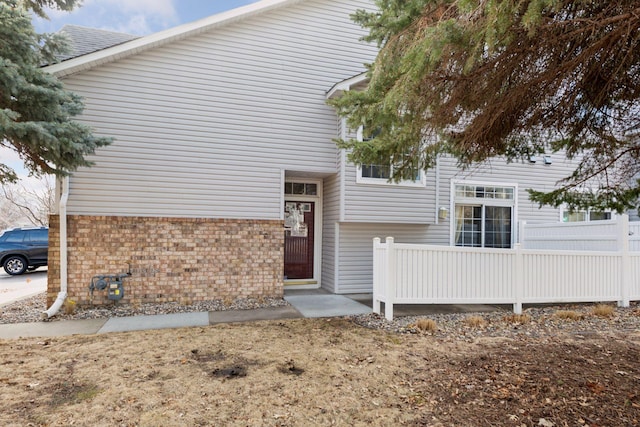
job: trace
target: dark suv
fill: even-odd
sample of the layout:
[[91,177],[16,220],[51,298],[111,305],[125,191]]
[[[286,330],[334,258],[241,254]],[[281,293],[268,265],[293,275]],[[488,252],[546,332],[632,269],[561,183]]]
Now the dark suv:
[[28,270],[34,270],[39,267],[47,265],[48,259],[48,228],[42,227],[40,228],[19,228],[6,230],[0,236],[0,263],[9,275],[19,275]]

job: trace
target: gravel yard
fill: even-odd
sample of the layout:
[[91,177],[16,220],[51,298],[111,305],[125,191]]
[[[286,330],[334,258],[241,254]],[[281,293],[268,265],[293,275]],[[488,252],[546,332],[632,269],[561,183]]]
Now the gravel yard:
[[[640,308],[634,304],[631,308],[618,308],[611,305],[580,305],[527,308],[521,317],[505,311],[396,318],[392,323],[375,314],[331,319],[303,319],[221,325],[206,327],[38,339],[0,340],[0,392],[4,397],[0,407],[0,425],[66,426],[137,425],[323,426],[328,425],[385,426],[389,425],[474,427],[478,426],[611,427],[640,425]],[[287,304],[282,300],[215,302],[186,307],[172,304],[80,310],[51,320],[249,308]],[[43,295],[2,308],[2,323],[38,321],[45,304]]]
[[[532,307],[524,309],[524,317],[519,317],[506,310],[497,310],[493,312],[432,314],[425,316],[415,316],[397,317],[391,322],[375,314],[351,316],[353,322],[364,327],[399,333],[425,333],[446,339],[460,339],[470,341],[482,336],[499,337],[521,336],[533,338],[552,335],[562,332],[589,334],[594,331],[640,331],[640,306],[634,303],[628,308],[620,308],[608,305],[612,312],[601,315],[593,314],[595,305],[590,304]],[[64,314],[64,308],[54,317],[48,321],[101,318],[193,312],[253,309],[289,305],[285,300],[277,298],[241,299],[233,301],[212,300],[186,306],[175,303],[155,304],[145,304],[138,306],[122,304],[74,310],[73,314]],[[0,324],[34,322],[42,321],[39,313],[46,309],[45,293],[1,308]],[[416,324],[421,320],[428,319],[435,323],[435,328],[429,328]],[[570,316],[558,316],[564,312],[574,313]]]
[[[147,304],[136,306],[125,304],[119,304],[107,306],[96,306],[92,308],[72,310],[67,314],[64,305],[57,315],[46,321],[54,321],[78,319],[88,319],[118,317],[195,312],[252,309],[268,307],[285,306],[289,304],[284,300],[279,298],[264,298],[262,299],[242,299],[226,302],[222,300],[212,300],[190,305],[181,305],[177,303]],[[40,315],[46,308],[46,293],[22,300],[0,308],[1,317],[0,324],[37,322],[42,320]]]

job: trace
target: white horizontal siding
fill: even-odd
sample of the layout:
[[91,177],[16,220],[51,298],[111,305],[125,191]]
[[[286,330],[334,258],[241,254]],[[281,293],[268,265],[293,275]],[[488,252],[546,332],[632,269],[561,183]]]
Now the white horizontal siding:
[[289,7],[272,10],[205,33],[65,78],[65,85],[85,98],[86,107],[82,120],[94,127],[98,134],[115,137],[115,143],[90,157],[96,166],[78,170],[71,179],[69,214],[215,217],[277,219],[281,216],[281,175],[283,169],[325,174],[336,174],[336,148],[332,140],[336,135],[336,114],[325,102],[325,92],[336,83],[364,71],[363,63],[372,61],[378,49],[359,40],[365,31],[352,22],[349,15],[359,8],[372,8],[368,0],[309,0]]
[[323,231],[322,236],[323,240],[322,247],[322,263],[321,286],[331,292],[335,292],[336,260],[336,236],[340,205],[339,192],[339,179],[337,174],[334,175],[324,180],[323,187]]
[[[432,182],[426,181],[426,185],[416,186],[409,186],[388,183],[383,179],[379,185],[374,184],[357,182],[357,166],[348,160],[344,168],[345,200],[345,221],[356,222],[394,223],[417,224],[427,224],[433,222],[435,189]],[[355,132],[351,131],[346,138],[356,138]]]
[[336,294],[372,292],[373,280],[373,237],[379,237],[384,240],[388,236],[393,236],[396,242],[409,243],[428,243],[429,226],[425,225],[391,224],[368,224],[340,223],[339,228],[339,282],[335,290]]
[[[517,217],[514,221],[525,221],[533,223],[546,223],[559,221],[559,209],[548,206],[541,207],[530,200],[527,189],[532,188],[539,191],[550,191],[555,188],[559,180],[569,175],[576,165],[568,160],[561,154],[555,154],[551,156],[554,163],[545,166],[540,159],[537,163],[521,162],[508,163],[502,159],[493,159],[486,163],[475,166],[463,171],[457,167],[455,159],[448,157],[442,157],[439,162],[440,186],[439,205],[451,209],[451,181],[477,181],[497,184],[518,184],[517,205]],[[439,220],[437,225],[433,225],[430,229],[431,244],[450,244],[450,231],[454,213],[452,209],[447,220]]]
[[[357,167],[351,163],[346,166],[345,176],[345,201],[346,211],[345,220],[352,222],[405,223],[430,224],[428,240],[430,244],[448,245],[450,241],[450,227],[453,220],[451,210],[447,219],[436,219],[436,210],[440,207],[451,208],[451,181],[478,181],[499,184],[503,183],[518,184],[517,219],[532,222],[551,222],[559,220],[559,209],[547,206],[539,207],[537,203],[530,202],[526,189],[531,188],[542,191],[549,191],[556,188],[556,183],[571,172],[575,165],[560,155],[554,155],[552,165],[543,165],[540,161],[534,164],[528,163],[508,163],[501,159],[494,159],[485,164],[477,165],[464,171],[457,167],[455,159],[444,157],[440,159],[438,168],[429,169],[425,176],[425,186],[416,188],[397,185],[373,185],[356,183]],[[436,192],[436,184],[440,188]]]
[[442,158],[441,191],[449,197],[451,180],[461,180],[484,181],[494,183],[518,183],[518,220],[541,222],[559,221],[559,210],[548,206],[540,208],[538,204],[530,201],[527,189],[531,188],[540,191],[550,191],[557,188],[557,182],[571,173],[575,169],[575,164],[568,160],[561,154],[555,154],[551,156],[554,163],[545,166],[540,160],[535,163],[523,162],[508,163],[502,159],[493,159],[487,163],[478,165],[465,171],[460,171],[455,165],[455,160],[448,158]]

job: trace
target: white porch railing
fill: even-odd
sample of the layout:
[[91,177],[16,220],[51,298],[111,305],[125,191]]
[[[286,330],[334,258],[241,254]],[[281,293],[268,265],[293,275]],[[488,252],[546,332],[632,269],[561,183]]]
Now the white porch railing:
[[[383,244],[379,238],[373,240],[373,310],[380,314],[381,303],[385,303],[385,318],[392,320],[394,304],[513,304],[514,312],[521,313],[523,303],[553,303],[617,301],[621,306],[628,306],[630,300],[640,300],[640,252],[630,252],[628,238],[622,239],[620,249],[616,251],[555,250],[523,249],[517,244],[514,250],[453,247],[431,245],[397,244],[390,236]],[[622,221],[618,231],[621,235],[628,236],[628,221]]]

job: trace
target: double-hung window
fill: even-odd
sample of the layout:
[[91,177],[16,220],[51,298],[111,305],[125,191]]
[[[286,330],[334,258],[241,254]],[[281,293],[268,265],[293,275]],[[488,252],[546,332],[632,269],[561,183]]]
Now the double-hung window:
[[455,213],[453,219],[453,243],[457,246],[496,248],[511,248],[513,239],[513,228],[515,212],[515,203],[516,187],[504,185],[465,183],[454,183],[454,193]]

